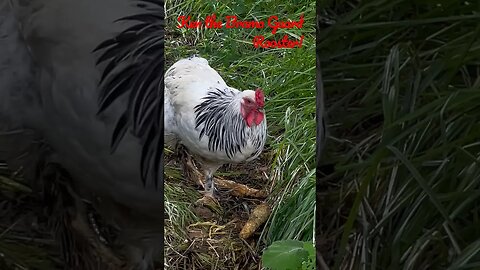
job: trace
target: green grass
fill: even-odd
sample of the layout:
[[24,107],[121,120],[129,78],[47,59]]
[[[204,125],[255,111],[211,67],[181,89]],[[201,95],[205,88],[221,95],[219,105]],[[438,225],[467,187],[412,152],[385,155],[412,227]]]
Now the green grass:
[[328,264],[335,268],[364,269],[477,269],[480,265],[480,226],[478,198],[480,194],[480,79],[480,36],[478,4],[470,1],[425,1],[419,3],[403,0],[390,1],[374,0],[360,3],[353,1],[324,1],[321,9],[320,34],[317,46],[321,62],[331,136],[322,163],[335,163],[335,172],[327,174],[321,182],[319,226],[322,255]]
[[[269,137],[265,151],[268,155],[270,168],[267,173],[272,189],[272,193],[268,200],[273,206],[273,211],[255,248],[259,251],[266,245],[281,239],[313,240],[315,217],[315,73],[315,3],[308,1],[297,1],[287,2],[277,1],[245,1],[245,4],[226,4],[219,1],[167,1],[167,35],[166,50],[167,66],[181,58],[197,54],[207,59],[212,67],[217,70],[229,85],[238,89],[254,89],[260,86],[266,93],[266,111]],[[301,13],[306,17],[303,29],[285,29],[272,36],[270,28],[258,29],[175,29],[177,17],[181,15],[191,15],[193,20],[203,20],[212,13],[216,13],[218,19],[225,20],[226,15],[236,15],[243,20],[266,20],[272,15],[278,15],[280,20],[299,20]],[[285,33],[292,39],[304,35],[303,49],[255,49],[252,42],[254,35],[264,35],[269,39],[281,39]],[[167,198],[170,191],[166,190]]]

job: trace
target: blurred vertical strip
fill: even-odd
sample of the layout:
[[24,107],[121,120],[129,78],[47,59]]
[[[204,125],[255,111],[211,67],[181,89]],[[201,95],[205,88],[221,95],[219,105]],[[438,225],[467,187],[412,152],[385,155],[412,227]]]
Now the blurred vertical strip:
[[315,240],[317,257],[316,260],[316,269],[325,270],[329,269],[320,251],[320,244],[321,238],[319,237],[320,233],[319,227],[320,221],[319,208],[321,204],[319,202],[319,184],[321,176],[320,175],[320,162],[326,139],[325,107],[324,104],[324,93],[320,60],[319,53],[319,45],[318,47],[320,32],[320,18],[321,0],[317,0],[316,17],[316,89],[316,121],[317,119],[316,127],[316,179],[317,183],[316,187],[317,191],[316,202],[316,208],[315,225],[316,223],[315,232]]

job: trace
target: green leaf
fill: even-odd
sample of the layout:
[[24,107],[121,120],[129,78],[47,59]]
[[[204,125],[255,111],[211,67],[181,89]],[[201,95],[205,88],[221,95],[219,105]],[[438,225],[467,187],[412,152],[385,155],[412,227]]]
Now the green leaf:
[[315,248],[312,242],[304,242],[303,246],[304,248],[308,253],[308,260],[303,262],[302,265],[302,270],[315,270],[316,262],[316,253]]
[[308,257],[311,258],[315,258],[316,253],[315,248],[312,242],[304,242],[303,245],[304,249],[308,252]]
[[304,247],[304,243],[300,241],[292,240],[284,240],[282,241],[277,241],[273,243],[265,250],[262,256],[262,262],[263,266],[272,270],[295,270],[302,269],[302,262],[308,260],[309,253]]

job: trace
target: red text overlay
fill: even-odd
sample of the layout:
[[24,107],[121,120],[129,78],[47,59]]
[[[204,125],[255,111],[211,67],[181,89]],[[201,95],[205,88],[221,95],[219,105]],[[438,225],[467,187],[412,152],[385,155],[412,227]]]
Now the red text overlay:
[[[255,29],[253,28],[262,29],[268,27],[273,35],[277,33],[279,29],[290,29],[295,28],[302,29],[304,22],[304,17],[302,14],[298,21],[285,21],[279,20],[278,16],[272,15],[265,21],[250,21],[240,20],[237,16],[231,15],[225,17],[225,21],[217,20],[216,14],[213,14],[206,17],[204,21],[196,21],[191,19],[191,16],[186,16],[182,15],[177,18],[178,24],[178,28],[194,29],[204,27],[208,29],[221,29],[219,28],[235,29],[239,28],[244,29]],[[276,40],[268,40],[262,35],[258,35],[254,37],[252,43],[255,48],[301,48],[304,38],[303,34],[298,40],[290,40],[287,34]]]

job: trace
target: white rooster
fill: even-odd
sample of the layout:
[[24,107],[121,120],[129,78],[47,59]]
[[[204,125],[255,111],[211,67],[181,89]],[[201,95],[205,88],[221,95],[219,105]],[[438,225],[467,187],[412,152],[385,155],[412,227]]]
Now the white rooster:
[[240,91],[227,85],[220,75],[210,67],[207,60],[198,56],[193,56],[187,59],[180,60],[167,70],[165,77],[165,101],[164,105],[165,121],[165,140],[168,144],[179,143],[185,146],[189,151],[201,164],[206,175],[205,188],[205,195],[214,197],[214,189],[213,174],[225,163],[237,163],[254,159],[260,155],[265,143],[267,130],[266,125],[264,92],[260,89]]

